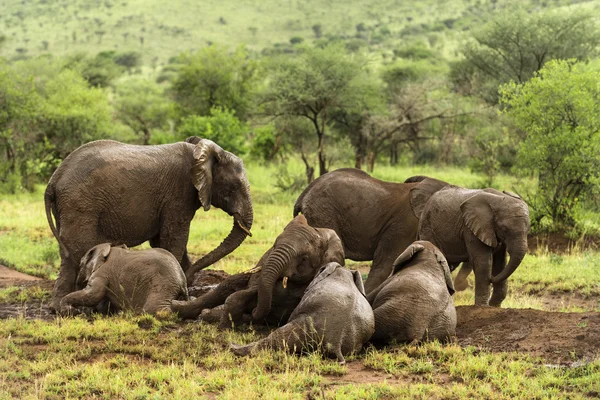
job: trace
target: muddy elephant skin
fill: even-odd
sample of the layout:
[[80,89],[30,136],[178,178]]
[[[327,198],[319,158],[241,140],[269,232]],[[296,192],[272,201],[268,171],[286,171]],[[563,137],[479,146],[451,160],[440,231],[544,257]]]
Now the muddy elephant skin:
[[456,313],[452,297],[454,289],[449,267],[443,254],[431,243],[424,241],[417,241],[408,247],[394,262],[394,269],[390,277],[371,293],[367,297],[373,309],[375,317],[375,332],[371,341],[384,343],[397,342],[420,342],[434,340],[447,341],[455,335],[456,323]]
[[[520,264],[527,251],[527,234],[530,226],[529,211],[525,202],[518,196],[492,189],[474,190],[453,186],[449,186],[431,196],[420,214],[419,239],[430,241],[442,251],[451,267],[455,266],[462,262],[469,262],[456,278],[464,280],[468,274],[468,269],[472,267],[475,274],[475,306],[500,306],[507,294],[508,286],[507,280]],[[490,299],[490,284],[493,284],[493,293]],[[506,254],[510,255],[510,261],[506,263]],[[466,283],[461,282],[460,287],[465,287]]]
[[171,253],[163,249],[130,250],[122,246],[112,247],[108,242],[96,246],[91,249],[83,256],[77,280],[84,289],[70,293],[61,299],[60,310],[62,314],[71,314],[76,306],[95,307],[105,299],[109,302],[111,310],[129,310],[139,313],[147,312],[153,314],[159,311],[171,311],[171,300],[188,298],[186,279],[178,261]]
[[[45,194],[46,215],[53,233],[59,242],[61,265],[50,306],[56,310],[63,296],[74,291],[80,260],[89,248],[101,243],[122,244],[132,247],[149,240],[151,247],[167,249],[179,261],[189,280],[197,270],[212,264],[238,247],[249,233],[253,220],[253,212],[248,181],[241,159],[209,140],[190,137],[184,142],[152,146],[131,145],[108,140],[90,142],[73,151],[55,171],[48,184]],[[212,205],[222,209],[234,218],[233,228],[221,244],[192,266],[186,250],[190,225],[198,207],[209,210]]]
[[[384,281],[391,273],[393,260],[417,238],[418,219],[413,208],[422,206],[433,193],[447,185],[446,182],[422,176],[408,178],[406,183],[400,183],[381,181],[358,169],[346,168],[324,174],[309,185],[298,198],[294,207],[294,215],[303,214],[311,226],[332,229],[337,233],[343,244],[346,258],[357,261],[373,261],[365,286],[367,294]],[[414,188],[421,188],[415,193]]]
[[322,267],[307,289],[300,303],[291,315],[288,323],[274,331],[266,338],[244,346],[232,344],[230,348],[236,355],[244,356],[261,349],[283,349],[295,352],[304,352],[318,350],[329,356],[336,357],[341,364],[345,362],[345,356],[358,352],[373,334],[375,325],[373,311],[365,297],[361,274],[357,271],[351,271],[336,263],[329,263]]
[[[254,270],[258,272],[237,274],[227,278],[213,290],[206,294],[189,302],[175,302],[173,308],[184,318],[196,318],[203,310],[214,309],[215,314],[211,315],[204,311],[203,316],[210,320],[219,319],[221,328],[229,328],[242,322],[244,314],[251,313],[253,322],[280,325],[288,321],[289,316],[300,301],[306,288],[310,283],[321,266],[330,262],[344,263],[344,255],[342,245],[336,233],[330,229],[312,227],[308,225],[305,216],[299,215],[290,222],[276,239],[272,247],[261,257]],[[224,307],[216,309],[222,303]]]

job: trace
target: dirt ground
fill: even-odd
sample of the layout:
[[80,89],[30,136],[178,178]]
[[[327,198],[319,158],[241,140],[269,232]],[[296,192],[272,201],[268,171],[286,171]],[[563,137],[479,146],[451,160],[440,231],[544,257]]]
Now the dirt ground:
[[[458,306],[457,311],[457,334],[456,341],[462,346],[474,346],[482,350],[494,352],[519,352],[541,357],[549,364],[571,365],[588,361],[600,356],[600,313],[595,312],[575,313],[552,312],[529,309],[513,309],[467,306]],[[40,301],[32,301],[25,304],[17,303],[0,303],[0,319],[15,317],[21,315],[28,319],[54,320],[55,316],[48,311],[47,303]],[[49,291],[53,290],[53,282],[29,276],[0,266],[0,288],[14,286],[25,288],[37,286]],[[191,289],[198,295],[207,291],[226,277],[227,272],[206,270],[197,274]],[[348,367],[355,373],[360,375],[369,374],[369,380],[378,379],[374,371],[363,370],[362,363],[355,365],[351,362]],[[548,302],[556,302],[559,300],[549,298]],[[600,299],[586,299],[597,303]]]

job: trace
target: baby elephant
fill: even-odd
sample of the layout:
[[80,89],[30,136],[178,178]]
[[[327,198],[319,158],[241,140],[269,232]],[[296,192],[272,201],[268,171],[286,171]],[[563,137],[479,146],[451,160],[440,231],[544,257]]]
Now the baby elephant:
[[375,332],[371,340],[383,342],[418,342],[435,340],[446,341],[455,334],[456,322],[456,312],[451,295],[455,292],[447,260],[439,249],[427,241],[416,241],[403,252],[395,261],[392,273],[382,284],[367,296],[375,314]]
[[266,348],[279,349],[288,349],[295,352],[309,351],[318,349],[330,356],[335,356],[341,364],[345,362],[344,356],[361,350],[362,346],[373,334],[375,322],[373,312],[365,297],[363,283],[359,272],[346,269],[336,262],[331,262],[321,267],[316,276],[307,288],[302,300],[293,312],[287,324],[279,328],[262,340],[243,346],[232,344],[229,348],[237,355],[247,355],[257,350]]
[[61,313],[68,314],[74,311],[73,307],[81,306],[94,307],[106,298],[110,303],[111,308],[117,310],[132,310],[139,313],[143,312],[154,313],[163,310],[171,310],[171,301],[178,298],[188,299],[186,278],[178,261],[170,252],[159,248],[135,251],[129,249],[125,246],[112,246],[108,243],[103,243],[92,248],[82,257],[77,280],[78,287],[84,287],[84,289],[66,295],[60,302]]

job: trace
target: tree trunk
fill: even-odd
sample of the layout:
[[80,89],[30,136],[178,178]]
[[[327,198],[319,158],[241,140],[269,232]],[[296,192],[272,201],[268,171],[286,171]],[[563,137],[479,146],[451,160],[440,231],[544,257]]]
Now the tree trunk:
[[398,142],[394,141],[390,144],[390,165],[394,166],[398,164]]
[[372,150],[367,152],[367,158],[366,156],[367,164],[367,171],[370,173],[372,173],[374,169],[375,160],[376,158],[376,153]]
[[301,158],[303,161],[305,165],[305,171],[307,179],[307,184],[310,184],[314,179],[314,169],[309,163],[304,153],[302,151],[301,154]]

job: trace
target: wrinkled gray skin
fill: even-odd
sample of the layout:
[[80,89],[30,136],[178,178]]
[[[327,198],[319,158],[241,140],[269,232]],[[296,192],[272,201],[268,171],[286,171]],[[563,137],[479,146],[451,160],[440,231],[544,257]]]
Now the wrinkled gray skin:
[[60,303],[60,313],[65,314],[73,314],[76,306],[95,307],[105,299],[109,301],[112,310],[131,310],[138,313],[146,312],[153,314],[159,311],[171,309],[171,301],[175,299],[188,299],[186,279],[179,263],[172,254],[163,249],[130,250],[123,246],[112,247],[108,242],[91,248],[83,257],[76,282],[85,289],[73,292],[63,297]]
[[274,331],[266,338],[244,346],[231,344],[230,349],[237,355],[244,356],[261,349],[283,349],[299,352],[319,350],[327,355],[336,357],[341,364],[345,362],[344,356],[360,351],[363,345],[373,335],[375,323],[373,312],[365,297],[361,274],[357,271],[351,271],[336,263],[329,263],[322,267],[307,289],[300,303],[291,315],[288,323]]
[[[395,257],[399,254],[417,238],[418,220],[412,209],[413,205],[424,204],[433,193],[447,185],[446,182],[421,176],[407,179],[407,183],[386,182],[373,178],[365,172],[357,169],[347,168],[330,172],[321,176],[310,184],[297,199],[294,208],[294,216],[303,213],[311,226],[334,229],[343,243],[346,257],[356,261],[373,261],[365,286],[367,294],[382,283],[390,274]],[[411,190],[418,187],[422,188],[415,197]]]
[[[417,213],[420,217],[419,239],[430,241],[442,251],[451,267],[455,267],[461,262],[469,261],[470,265],[464,266],[458,276],[461,288],[467,285],[464,281],[472,265],[475,275],[475,305],[483,306],[487,305],[500,306],[507,294],[508,286],[507,278],[516,270],[527,252],[527,235],[530,224],[528,207],[524,201],[516,196],[500,192],[494,189],[474,190],[450,186],[433,195],[421,210],[417,209]],[[493,284],[493,293],[490,300],[490,284]],[[510,255],[510,262],[506,263],[506,252]]]
[[456,313],[452,297],[454,290],[451,274],[444,255],[428,241],[416,241],[405,250],[394,262],[394,269],[389,278],[368,295],[367,299],[372,306],[375,317],[375,332],[371,340],[378,342],[410,342],[414,343],[437,340],[445,342],[455,335],[456,323]]
[[[94,141],[79,147],[66,158],[51,177],[45,193],[46,214],[53,233],[60,245],[61,265],[50,307],[56,310],[65,295],[75,290],[75,281],[80,260],[88,249],[100,243],[123,244],[132,247],[149,240],[151,246],[163,248],[171,252],[180,263],[189,280],[197,270],[207,267],[237,248],[249,233],[253,220],[253,212],[248,181],[241,159],[209,140],[192,137],[183,142],[153,146],[130,145],[108,140]],[[207,211],[211,205],[222,209],[234,218],[234,224],[230,233],[218,247],[203,257],[192,266],[186,250],[190,224],[200,205]],[[52,212],[56,220],[55,227],[52,218]]]
[[[336,233],[332,229],[314,228],[308,225],[304,216],[300,215],[293,219],[276,239],[273,245],[261,258],[257,265],[262,270],[254,273],[244,273],[231,276],[210,292],[190,302],[175,302],[173,308],[183,318],[196,318],[202,311],[202,318],[210,321],[219,320],[221,328],[227,328],[242,322],[244,313],[252,313],[252,320],[258,323],[281,324],[287,322],[289,316],[300,301],[306,288],[312,280],[320,266],[333,261],[344,264],[344,255],[342,245]],[[287,288],[283,287],[283,278],[287,278]],[[205,309],[214,309],[211,314]],[[216,307],[224,303],[224,307]]]

